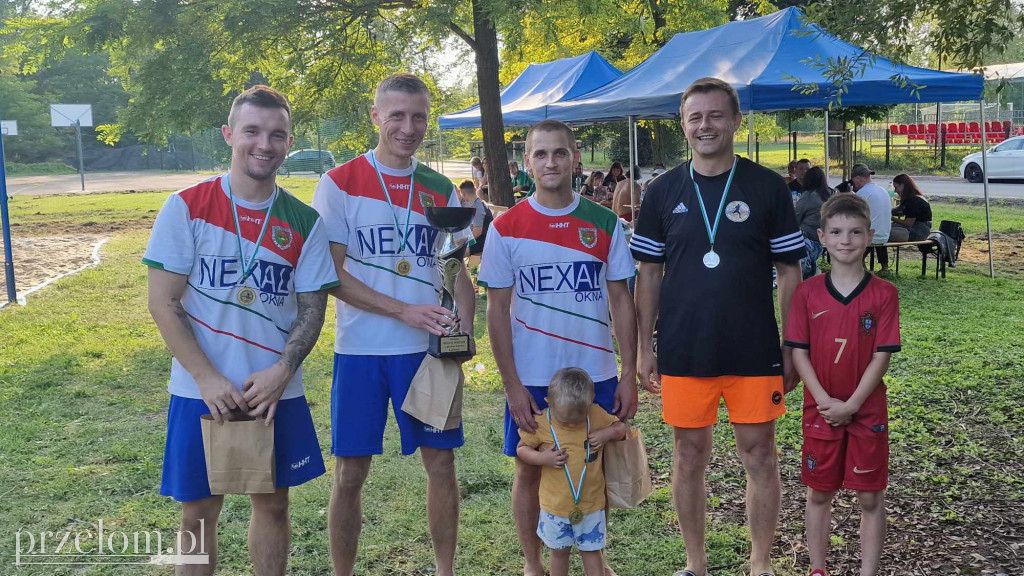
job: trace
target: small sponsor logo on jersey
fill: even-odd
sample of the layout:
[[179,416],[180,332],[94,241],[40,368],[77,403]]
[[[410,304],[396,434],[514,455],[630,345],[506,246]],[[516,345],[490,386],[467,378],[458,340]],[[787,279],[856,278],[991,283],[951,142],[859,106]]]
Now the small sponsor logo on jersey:
[[[263,260],[257,260],[251,276],[247,283],[251,283],[260,292],[259,297],[261,302],[274,304],[280,306],[283,302],[283,298],[291,292],[294,270],[291,265]],[[236,286],[242,278],[243,266],[237,257],[223,257],[208,255],[199,255],[199,270],[200,274],[197,288],[220,289],[230,290]]]
[[872,313],[867,311],[863,316],[860,317],[860,326],[863,334],[867,335],[871,333],[872,329],[875,327],[876,323]]
[[306,457],[299,461],[291,464],[290,467],[292,470],[296,470],[308,464],[310,460],[310,456],[306,456]]
[[811,316],[812,319],[815,319],[824,314],[830,311],[830,309],[827,309],[816,313],[812,313]]
[[243,214],[239,216],[239,222],[247,222],[252,223],[258,225],[262,225],[262,218],[258,218]]
[[778,391],[774,391],[771,398],[772,402],[774,405],[778,405],[782,402],[783,398],[783,397],[782,393]]
[[549,224],[549,228],[554,229],[564,229],[569,227],[569,222],[557,222]]
[[423,425],[423,431],[427,433],[434,434],[443,434],[444,430],[428,425]]
[[597,245],[598,233],[596,228],[579,228],[579,238],[582,245],[589,249]]
[[856,474],[868,474],[876,471],[878,469],[876,468],[869,469],[867,470],[863,470],[856,466],[854,466],[853,471]]
[[435,207],[435,202],[433,197],[428,193],[424,192],[420,192],[419,197],[422,208],[431,208]]
[[[415,257],[417,267],[433,266],[435,242],[440,232],[431,226],[424,224],[412,224],[409,228],[409,234],[405,241],[405,248],[401,251],[401,241],[394,225],[374,225],[361,227],[356,229],[356,251],[359,259],[368,259],[382,257],[391,257],[401,254],[411,260]],[[352,245],[348,248],[352,252]]]
[[885,424],[880,424],[878,425],[873,425],[871,428],[872,432],[879,433],[883,433],[887,431],[887,425]]
[[293,233],[291,229],[279,226],[274,226],[272,232],[272,236],[275,246],[282,250],[286,250],[292,246],[293,240]]
[[522,267],[518,271],[518,290],[520,295],[529,295],[567,293],[574,293],[576,302],[603,300],[600,277],[604,263],[599,261],[579,261],[546,264]]
[[816,467],[817,464],[815,456],[809,453],[805,459],[806,466],[809,471],[813,471]]
[[680,202],[672,211],[673,214],[680,214],[687,213],[688,209],[687,208],[683,202]]
[[725,215],[730,221],[738,223],[746,221],[750,214],[750,208],[745,202],[739,201],[733,201],[728,204],[725,211]]

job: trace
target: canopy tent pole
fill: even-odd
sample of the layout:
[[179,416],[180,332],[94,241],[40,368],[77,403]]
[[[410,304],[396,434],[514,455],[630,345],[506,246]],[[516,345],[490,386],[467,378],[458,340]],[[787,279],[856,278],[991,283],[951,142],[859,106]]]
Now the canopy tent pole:
[[438,151],[440,166],[440,171],[443,175],[444,172],[443,151],[443,144],[442,131],[439,123],[438,138]]
[[[635,140],[635,123],[636,121],[634,116],[629,116],[627,128],[629,147],[629,171],[627,175],[628,189],[628,199],[631,211],[632,218],[635,219],[635,212],[636,208],[633,205],[633,179],[636,143]],[[614,199],[614,190],[613,192],[613,201]]]
[[828,181],[830,172],[829,169],[829,116],[828,109],[825,109],[824,114],[824,171],[826,184]]
[[747,151],[747,155],[749,160],[754,161],[754,122],[753,113],[751,110],[748,114],[748,130]]
[[990,278],[994,278],[994,269],[992,239],[989,198],[989,173],[987,167],[987,144],[984,109],[984,99],[980,99],[979,104],[981,131],[982,165],[986,220],[988,249],[988,254],[990,273]]

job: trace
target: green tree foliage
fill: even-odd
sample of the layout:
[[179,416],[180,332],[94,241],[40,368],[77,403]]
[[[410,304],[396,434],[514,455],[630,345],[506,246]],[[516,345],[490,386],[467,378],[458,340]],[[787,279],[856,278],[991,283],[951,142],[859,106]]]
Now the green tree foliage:
[[[975,69],[984,63],[985,55],[1006,45],[1024,29],[1024,8],[1015,0],[863,0],[856,2],[841,0],[829,0],[811,3],[805,9],[808,20],[819,24],[831,33],[864,48],[866,52],[858,57],[840,60],[826,59],[818,63],[833,86],[824,88],[834,94],[836,103],[841,105],[841,95],[849,82],[873,64],[874,59],[870,52],[896,60],[941,68]],[[900,76],[892,79],[912,92],[928,88],[910,85]]]

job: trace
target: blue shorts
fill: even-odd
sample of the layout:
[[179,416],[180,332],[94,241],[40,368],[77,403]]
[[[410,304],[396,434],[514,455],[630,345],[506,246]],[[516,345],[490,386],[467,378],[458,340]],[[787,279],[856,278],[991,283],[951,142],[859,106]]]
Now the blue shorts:
[[[614,400],[614,394],[618,384],[617,376],[606,380],[595,383],[595,402],[608,412],[613,414]],[[506,400],[504,422],[504,452],[506,456],[515,457],[520,438],[518,426],[514,423]],[[544,386],[526,386],[541,410],[546,409],[548,405],[545,399],[548,388]]]
[[331,403],[332,433],[332,454],[338,457],[350,457],[382,454],[388,404],[390,399],[400,433],[402,454],[411,455],[420,447],[440,449],[453,449],[464,445],[463,427],[443,431],[426,424],[403,412],[401,408],[413,378],[426,353],[385,356],[353,355],[335,354]]
[[[210,413],[203,400],[172,395],[169,403],[167,434],[160,494],[182,502],[198,500],[211,496],[208,480],[200,416]],[[324,474],[325,466],[307,400],[304,396],[278,401],[274,425],[275,451],[275,483],[277,487],[288,487],[300,485]]]
[[605,516],[605,510],[601,509],[584,516],[579,524],[573,525],[568,518],[559,517],[542,510],[540,514],[537,530],[537,535],[548,548],[554,550],[568,549],[574,545],[582,552],[599,551],[605,547],[607,526]]

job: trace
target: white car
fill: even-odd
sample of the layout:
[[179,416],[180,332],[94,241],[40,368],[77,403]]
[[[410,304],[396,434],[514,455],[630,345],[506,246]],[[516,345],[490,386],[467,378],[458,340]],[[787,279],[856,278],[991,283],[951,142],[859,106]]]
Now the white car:
[[[1017,136],[1006,140],[990,148],[987,152],[988,179],[1000,178],[1017,179],[1024,179],[1024,136]],[[969,155],[964,158],[960,167],[960,175],[971,183],[983,182],[982,156],[980,151]]]

